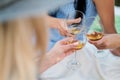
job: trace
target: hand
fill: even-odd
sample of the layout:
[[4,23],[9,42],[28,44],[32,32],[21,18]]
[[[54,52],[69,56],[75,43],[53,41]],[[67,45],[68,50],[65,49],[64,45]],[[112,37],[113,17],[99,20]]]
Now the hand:
[[113,53],[111,54],[113,54],[117,56],[120,56],[120,47],[117,48],[109,50]]
[[64,19],[57,19],[59,20],[58,24],[59,24],[57,28],[61,35],[66,36],[74,36],[72,35],[68,32],[68,28],[67,27],[72,24],[75,23],[79,23],[81,20],[81,18],[79,18],[75,19],[67,20],[66,23]]
[[107,34],[103,36],[103,38],[97,41],[89,41],[90,43],[95,45],[98,49],[113,49],[119,47],[120,47],[120,35],[118,34]]
[[69,25],[75,23],[79,23],[81,20],[81,18],[74,19],[72,20],[67,20],[66,23],[64,19],[62,19],[56,18],[48,16],[47,15],[48,26],[50,26],[52,28],[59,29],[57,30],[61,33],[60,34],[64,36],[69,35],[67,29],[67,25]]
[[46,54],[42,60],[41,64],[39,61],[38,61],[40,64],[40,72],[43,72],[50,67],[62,60],[67,56],[73,53],[75,49],[78,44],[74,43],[69,44],[67,43],[71,42],[75,40],[72,38],[68,38],[61,40],[57,42],[53,48]]
[[75,51],[76,47],[78,44],[74,43],[68,44],[68,42],[72,42],[75,40],[72,38],[68,38],[64,39],[60,41],[57,42],[54,47],[50,50],[50,54],[48,55],[53,56],[54,56],[54,58],[56,61],[57,62],[61,61],[63,59],[67,56],[71,54]]

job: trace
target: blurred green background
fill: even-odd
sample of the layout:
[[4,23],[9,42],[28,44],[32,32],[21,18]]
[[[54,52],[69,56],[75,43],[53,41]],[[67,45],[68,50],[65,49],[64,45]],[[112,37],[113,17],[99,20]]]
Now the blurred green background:
[[[120,33],[120,16],[115,16],[115,24],[117,32]],[[95,20],[91,28],[89,29],[92,30],[101,31],[101,27],[99,26],[94,26],[97,24],[96,20]]]
[[120,6],[120,0],[115,0],[115,4],[116,6]]
[[[119,10],[118,10],[114,13],[118,12],[116,13],[119,14],[119,15],[116,15],[115,16],[115,26],[118,33],[120,34],[120,7],[120,0],[115,0],[115,7],[116,5],[115,9],[117,6],[117,10],[118,8]],[[92,30],[101,31],[100,25],[99,27],[94,26],[98,23],[96,21],[95,20],[91,28],[89,29]]]

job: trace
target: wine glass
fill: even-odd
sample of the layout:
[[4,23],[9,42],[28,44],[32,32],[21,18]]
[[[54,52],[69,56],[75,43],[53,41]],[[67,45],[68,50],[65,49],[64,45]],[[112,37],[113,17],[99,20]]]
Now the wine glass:
[[[69,35],[70,33],[73,37],[74,35],[74,37],[76,41],[77,42],[72,42],[72,41],[68,43],[75,43],[79,45],[76,47],[75,55],[74,58],[72,58],[69,62],[68,60],[67,66],[68,68],[73,70],[77,69],[80,65],[79,61],[77,59],[77,50],[78,50],[82,49],[86,42],[86,37],[85,33],[86,35],[85,24],[84,20],[85,18],[84,13],[80,11],[76,10],[75,11],[71,11],[71,13],[67,14],[66,22],[67,24],[67,20],[70,20],[77,19],[77,18],[81,20],[77,23],[68,24],[67,28]],[[67,37],[72,37],[68,35]]]
[[[101,39],[102,39],[102,38],[104,35],[104,31],[103,26],[99,19],[99,17],[88,17],[90,18],[86,18],[85,22],[87,30],[88,31],[86,36],[87,36],[88,39],[92,41],[97,41]],[[105,51],[107,50],[98,50],[98,48],[95,54],[96,57],[103,58],[107,56],[109,54]],[[91,28],[93,29],[89,30],[91,26]]]
[[[85,22],[84,18],[85,20],[85,16],[83,12],[76,10],[72,11],[70,13],[66,14],[65,23],[66,24],[67,22],[67,29],[70,34],[75,35],[81,31],[79,30],[82,30],[86,27],[84,26],[85,24],[84,20]],[[74,19],[78,19],[78,21],[73,23],[72,19],[73,21]],[[69,21],[70,20],[72,21]],[[80,25],[82,26],[79,26]]]
[[72,59],[68,61],[67,65],[69,69],[74,70],[79,69],[81,65],[77,58],[77,51],[82,49],[85,45],[87,40],[86,36],[86,32],[87,31],[83,30],[82,31],[78,33],[74,36],[75,42],[69,42],[72,43],[78,44],[77,45],[74,52],[74,58],[72,58]]

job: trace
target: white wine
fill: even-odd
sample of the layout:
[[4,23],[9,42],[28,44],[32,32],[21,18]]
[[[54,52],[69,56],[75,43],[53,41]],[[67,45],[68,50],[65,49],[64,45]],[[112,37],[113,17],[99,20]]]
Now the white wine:
[[79,41],[70,41],[66,44],[72,44],[73,43],[77,45],[75,49],[75,50],[79,50],[82,49],[85,44],[86,43],[83,43]]
[[78,44],[76,48],[76,50],[78,50],[82,49],[85,44],[85,43],[80,42],[79,40],[77,43]]
[[78,27],[74,27],[69,30],[70,34],[75,35],[80,33],[80,29],[76,28]]
[[87,34],[87,38],[92,41],[96,41],[101,39],[103,36],[103,34],[99,32],[93,32],[95,33]]

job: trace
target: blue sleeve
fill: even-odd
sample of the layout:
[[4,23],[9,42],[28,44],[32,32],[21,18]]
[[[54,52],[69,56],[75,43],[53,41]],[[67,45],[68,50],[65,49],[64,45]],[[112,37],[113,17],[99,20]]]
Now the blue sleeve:
[[59,8],[55,8],[57,9],[51,10],[48,11],[48,15],[53,16],[51,17],[56,17],[57,11],[58,13]]

